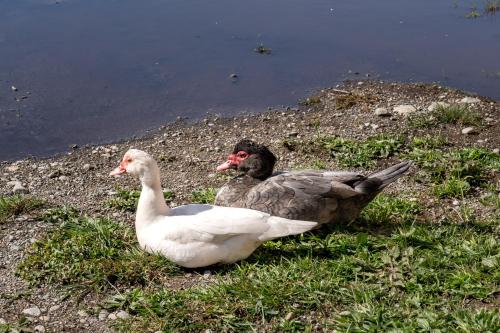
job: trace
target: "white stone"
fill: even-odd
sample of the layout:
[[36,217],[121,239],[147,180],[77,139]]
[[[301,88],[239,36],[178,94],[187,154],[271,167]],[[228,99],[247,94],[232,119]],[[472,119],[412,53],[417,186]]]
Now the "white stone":
[[34,331],[37,332],[45,332],[45,327],[42,325],[38,325],[34,327]]
[[99,312],[98,317],[98,318],[100,321],[104,321],[107,317],[108,319],[109,312],[107,310],[103,309]]
[[391,114],[387,108],[379,107],[381,108],[376,108],[375,111],[374,111],[377,116],[390,116]]
[[500,149],[499,148],[495,148],[494,150],[493,148],[493,153],[500,154]]
[[452,204],[453,206],[457,206],[461,203],[459,201],[455,199],[456,200],[453,200]]
[[5,324],[3,325],[7,324],[6,320],[2,318],[0,318],[0,324]]
[[87,317],[88,315],[88,313],[84,310],[80,310],[76,313],[81,317]]
[[116,317],[122,319],[127,319],[131,316],[126,312],[127,311],[121,310],[116,313]]
[[480,99],[472,97],[464,97],[458,102],[465,104],[469,104],[480,103],[481,101]]
[[11,185],[13,185],[13,187],[12,192],[15,194],[25,194],[29,193],[29,190],[25,187],[23,185],[20,181],[13,181],[8,183]]
[[494,119],[490,117],[489,117],[485,118],[486,123],[487,122],[491,122],[495,120]]
[[450,106],[450,104],[445,102],[432,102],[427,108],[430,112],[434,111],[436,108],[441,107],[446,107]]
[[36,306],[32,306],[34,307],[27,308],[22,311],[22,313],[28,316],[36,317],[40,316],[41,312],[41,310]]
[[116,320],[117,318],[116,314],[114,313],[110,313],[107,318],[110,320]]
[[55,306],[51,306],[48,311],[51,312],[58,311],[56,310],[60,309],[61,306],[59,305],[53,305]]
[[6,166],[6,170],[9,172],[15,172],[19,170],[19,167],[16,165],[11,165],[7,167]]
[[477,134],[477,132],[475,128],[473,127],[467,127],[463,129],[462,129],[461,133],[466,135]]
[[398,105],[393,108],[393,111],[399,114],[400,115],[404,115],[404,116],[408,115],[417,111],[417,109],[412,105]]

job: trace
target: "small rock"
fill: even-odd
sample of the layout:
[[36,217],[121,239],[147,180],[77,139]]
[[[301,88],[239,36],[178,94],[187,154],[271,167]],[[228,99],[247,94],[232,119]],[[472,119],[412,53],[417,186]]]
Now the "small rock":
[[481,101],[480,99],[472,97],[464,97],[458,102],[465,104],[469,104],[480,103]]
[[36,317],[40,316],[41,312],[41,310],[36,306],[32,306],[34,307],[27,308],[22,311],[22,313],[28,316],[35,317]]
[[365,83],[362,81],[360,81],[356,84],[358,85],[362,85]]
[[234,79],[238,78],[238,75],[236,73],[232,73],[232,75],[231,73],[229,77],[232,79]]
[[467,127],[463,129],[462,129],[461,133],[467,135],[477,134],[477,132],[475,128],[476,127]]
[[122,319],[127,319],[131,316],[126,312],[127,311],[121,310],[116,313],[116,317]]
[[347,316],[351,315],[351,312],[349,311],[343,311],[338,314],[341,316]]
[[381,108],[376,108],[375,110],[375,114],[378,116],[390,116],[391,114],[387,108],[379,107]]
[[100,321],[104,321],[107,317],[108,319],[109,313],[107,310],[103,309],[99,312],[98,317],[98,318]]
[[37,332],[45,332],[45,327],[42,325],[38,325],[34,327],[34,331]]
[[53,305],[55,306],[51,306],[48,311],[51,312],[58,311],[56,310],[60,309],[61,306],[59,305]]
[[76,313],[81,317],[88,317],[88,313],[84,310],[80,310]]
[[11,86],[11,90],[15,92],[19,91],[17,90],[19,89],[14,86]]
[[82,168],[83,168],[84,171],[88,171],[92,168],[90,164],[86,163],[88,164],[84,164]]
[[52,172],[48,175],[48,178],[56,178],[60,176],[61,175],[61,171],[60,170],[56,170]]
[[4,325],[7,324],[6,320],[2,318],[0,318],[0,325]]
[[399,114],[400,115],[404,115],[404,116],[408,115],[417,111],[417,109],[412,105],[398,105],[393,108],[393,111]]
[[374,130],[378,129],[379,127],[379,125],[375,124],[370,124],[371,128]]
[[205,270],[203,274],[204,277],[208,277],[211,276],[211,271],[209,270]]
[[68,177],[64,175],[63,175],[58,178],[60,181],[64,181],[68,180]]
[[297,137],[299,133],[295,131],[287,133],[287,136],[290,138]]
[[11,191],[15,194],[25,194],[29,193],[29,190],[25,187],[23,185],[20,181],[15,181],[13,185],[13,190]]
[[285,317],[284,319],[288,321],[292,319],[293,315],[293,314],[292,312],[288,312]]
[[455,199],[456,200],[453,200],[452,204],[453,206],[457,206],[461,203],[459,201]]
[[11,165],[7,167],[6,166],[6,171],[11,172],[15,172],[19,170],[19,167],[16,165]]
[[49,321],[50,317],[49,319],[49,316],[40,316],[40,320],[43,321]]
[[432,102],[427,108],[430,112],[434,111],[436,108],[441,107],[446,107],[450,106],[450,104],[445,102]]
[[115,313],[111,313],[106,317],[110,320],[116,320],[117,318],[116,314]]
[[71,148],[75,150],[79,148],[80,147],[76,144],[72,144],[74,145],[71,145]]
[[498,154],[500,154],[500,149],[499,148],[495,148],[494,150],[493,148],[493,153]]
[[493,122],[494,120],[494,119],[490,117],[486,117],[485,120],[487,122]]

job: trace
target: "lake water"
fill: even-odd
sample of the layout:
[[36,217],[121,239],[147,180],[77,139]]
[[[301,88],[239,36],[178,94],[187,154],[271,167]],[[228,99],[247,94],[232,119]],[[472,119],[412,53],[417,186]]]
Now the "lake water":
[[[33,155],[43,156],[67,150],[71,144],[100,143],[139,134],[182,116],[196,119],[208,112],[226,115],[265,110],[266,106],[292,105],[315,89],[336,84],[345,79],[366,79],[365,75],[386,80],[437,82],[500,99],[500,13],[467,20],[473,1],[397,0],[346,0],[342,1],[312,0],[68,0],[0,0],[0,160]],[[271,55],[257,54],[254,49],[261,44],[272,49]],[[228,77],[234,73],[238,75],[237,80]]]

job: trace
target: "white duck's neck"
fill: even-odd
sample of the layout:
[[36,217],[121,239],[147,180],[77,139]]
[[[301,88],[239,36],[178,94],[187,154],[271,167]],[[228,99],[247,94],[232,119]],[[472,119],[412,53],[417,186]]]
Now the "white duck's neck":
[[138,204],[136,215],[136,228],[140,228],[147,225],[155,222],[158,217],[168,215],[170,209],[168,207],[165,202],[161,186],[159,170],[155,162],[140,178],[142,186],[142,188]]

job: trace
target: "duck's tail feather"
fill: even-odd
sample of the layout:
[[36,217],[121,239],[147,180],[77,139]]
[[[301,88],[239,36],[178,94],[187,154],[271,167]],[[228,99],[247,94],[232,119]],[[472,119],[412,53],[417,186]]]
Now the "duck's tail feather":
[[271,240],[276,238],[299,234],[314,229],[319,223],[315,222],[296,220],[292,220],[280,217],[274,216],[270,216],[267,220],[270,228],[259,237],[259,240],[264,241]]
[[365,179],[354,184],[354,187],[357,192],[368,194],[373,193],[377,193],[388,185],[396,180],[401,176],[409,169],[412,164],[412,161],[407,161],[394,165],[386,169],[382,170],[370,175]]

